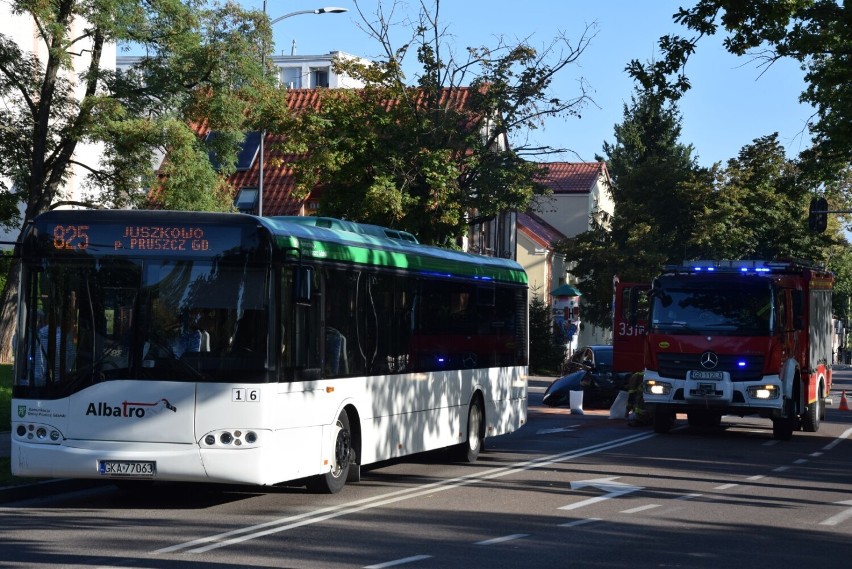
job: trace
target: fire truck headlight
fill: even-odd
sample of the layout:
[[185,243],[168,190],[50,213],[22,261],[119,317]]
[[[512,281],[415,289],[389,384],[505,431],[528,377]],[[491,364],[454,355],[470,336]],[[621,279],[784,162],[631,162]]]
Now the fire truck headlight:
[[649,380],[644,383],[644,393],[651,395],[668,395],[670,392],[672,387],[670,383],[653,380]]
[[760,399],[764,400],[775,399],[779,397],[780,391],[777,386],[771,385],[767,385],[763,386],[753,386],[748,388],[748,394],[751,399]]

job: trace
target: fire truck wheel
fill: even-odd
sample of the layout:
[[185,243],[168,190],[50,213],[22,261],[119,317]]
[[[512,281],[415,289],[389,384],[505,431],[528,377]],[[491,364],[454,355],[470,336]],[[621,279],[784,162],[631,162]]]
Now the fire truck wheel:
[[816,401],[808,405],[805,412],[802,417],[802,430],[806,432],[817,432],[819,429],[823,413],[824,398],[821,393],[820,393]]
[[669,432],[673,426],[675,417],[674,413],[665,411],[655,411],[653,415],[653,428],[654,432],[664,434]]

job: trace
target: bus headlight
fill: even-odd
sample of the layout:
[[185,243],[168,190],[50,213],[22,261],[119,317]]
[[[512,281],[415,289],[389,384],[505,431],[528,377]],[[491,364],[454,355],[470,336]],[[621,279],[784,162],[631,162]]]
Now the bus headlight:
[[15,428],[14,432],[17,438],[37,443],[59,443],[63,437],[60,431],[48,425],[26,424],[18,424]]
[[202,437],[198,444],[208,447],[219,448],[226,447],[230,448],[237,447],[256,447],[259,441],[260,437],[258,433],[254,431],[246,431],[239,428],[234,430],[226,430],[216,431],[208,433]]
[[752,386],[747,389],[749,397],[753,399],[759,399],[766,400],[775,399],[780,396],[780,391],[778,387],[774,385],[767,385],[763,386]]
[[668,395],[672,388],[670,383],[653,380],[644,381],[643,390],[645,394],[654,395]]

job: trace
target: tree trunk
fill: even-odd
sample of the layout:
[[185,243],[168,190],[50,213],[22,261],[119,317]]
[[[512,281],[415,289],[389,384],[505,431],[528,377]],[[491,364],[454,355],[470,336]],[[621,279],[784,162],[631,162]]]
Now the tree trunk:
[[15,258],[11,264],[4,289],[0,298],[0,363],[10,364],[13,360],[12,340],[16,331],[18,299],[19,295],[21,258]]

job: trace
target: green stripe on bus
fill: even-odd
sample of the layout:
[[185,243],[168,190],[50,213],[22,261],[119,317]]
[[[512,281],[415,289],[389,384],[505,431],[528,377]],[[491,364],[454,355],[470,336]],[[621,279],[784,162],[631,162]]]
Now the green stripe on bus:
[[433,273],[449,276],[492,279],[497,281],[527,284],[527,274],[522,270],[517,268],[496,266],[491,258],[483,257],[483,264],[477,264],[475,259],[458,260],[429,255],[369,248],[279,235],[277,244],[284,249],[299,248],[303,256],[318,260],[337,261],[363,265]]

